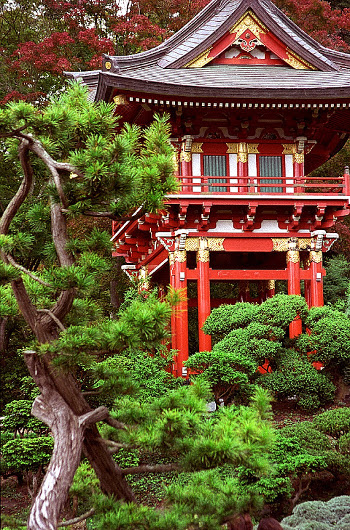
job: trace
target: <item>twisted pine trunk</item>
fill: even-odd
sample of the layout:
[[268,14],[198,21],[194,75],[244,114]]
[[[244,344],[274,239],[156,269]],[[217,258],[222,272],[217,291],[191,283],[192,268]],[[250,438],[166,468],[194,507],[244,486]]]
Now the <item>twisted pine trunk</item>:
[[[40,390],[41,394],[33,403],[32,414],[47,424],[50,428],[55,440],[53,453],[44,479],[32,507],[27,526],[28,530],[53,530],[57,528],[58,519],[65,502],[77,468],[79,464],[83,447],[86,428],[108,417],[108,411],[106,407],[100,407],[81,415],[76,415],[57,391],[42,362],[37,356],[35,352],[29,351],[24,353],[28,369]],[[110,466],[110,455],[106,452],[106,467],[107,477],[111,478],[108,467]],[[96,438],[95,442],[97,451],[96,458],[100,460],[98,448],[101,444],[101,439]],[[119,475],[118,470],[114,470]]]

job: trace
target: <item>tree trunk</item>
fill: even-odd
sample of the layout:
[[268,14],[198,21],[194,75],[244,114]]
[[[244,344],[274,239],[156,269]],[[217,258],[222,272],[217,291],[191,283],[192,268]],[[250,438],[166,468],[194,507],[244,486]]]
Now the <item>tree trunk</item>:
[[[55,440],[53,453],[45,477],[34,502],[28,522],[28,530],[56,529],[59,515],[66,500],[69,489],[80,461],[82,448],[92,464],[101,483],[101,488],[107,493],[111,494],[120,499],[134,500],[132,491],[122,476],[122,471],[115,463],[105,446],[94,423],[106,419],[108,415],[108,411],[104,406],[92,411],[78,391],[85,404],[85,413],[75,413],[56,389],[57,377],[54,381],[51,377],[45,362],[38,358],[35,352],[25,352],[25,361],[29,371],[42,394],[33,403],[32,414],[43,421],[50,427]],[[71,389],[71,381],[65,379],[66,389]],[[81,409],[82,402],[73,401],[76,407]],[[77,389],[74,383],[73,388]],[[57,378],[62,379],[62,375]]]

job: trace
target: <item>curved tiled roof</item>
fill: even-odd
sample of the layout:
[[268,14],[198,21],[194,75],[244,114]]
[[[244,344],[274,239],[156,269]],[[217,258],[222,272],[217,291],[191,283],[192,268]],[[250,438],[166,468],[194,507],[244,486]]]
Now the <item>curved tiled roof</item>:
[[[350,55],[325,48],[300,29],[269,0],[214,0],[208,5],[180,30],[169,39],[155,48],[138,54],[127,56],[104,56],[104,66],[103,71],[68,73],[71,77],[80,78],[89,86],[91,97],[96,90],[96,100],[109,98],[113,87],[128,91],[189,97],[230,98],[249,97],[258,99],[276,97],[290,99],[350,98]],[[223,37],[249,10],[254,13],[264,26],[283,44],[314,69],[300,70],[285,66],[262,66],[214,65],[210,63],[200,68],[184,68],[192,61]]]
[[269,29],[292,50],[321,71],[338,70],[345,67],[350,68],[350,56],[325,48],[308,35],[295,24],[269,0],[213,0],[202,11],[180,30],[166,41],[155,48],[138,54],[127,56],[106,56],[112,63],[115,72],[159,64],[163,68],[180,68],[205,50],[227,32],[234,24],[248,9],[252,10]]

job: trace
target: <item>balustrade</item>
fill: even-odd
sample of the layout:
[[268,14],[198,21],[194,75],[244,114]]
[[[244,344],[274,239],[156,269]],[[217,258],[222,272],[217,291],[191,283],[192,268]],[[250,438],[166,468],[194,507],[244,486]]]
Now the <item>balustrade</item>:
[[297,179],[281,177],[260,178],[247,176],[243,177],[225,177],[219,176],[216,178],[212,176],[193,176],[187,175],[180,178],[180,189],[181,193],[200,194],[239,194],[288,195],[301,194],[324,195],[336,196],[341,195],[350,195],[350,177],[347,171],[340,177],[305,177],[302,179]]

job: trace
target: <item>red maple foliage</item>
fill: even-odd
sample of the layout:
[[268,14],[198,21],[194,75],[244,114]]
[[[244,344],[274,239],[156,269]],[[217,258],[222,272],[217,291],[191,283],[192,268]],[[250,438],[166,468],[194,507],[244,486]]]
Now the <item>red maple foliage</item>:
[[[63,74],[65,70],[85,70],[100,68],[103,53],[124,55],[138,52],[157,46],[188,22],[207,4],[210,0],[128,0],[126,12],[121,10],[116,0],[34,0],[32,6],[33,13],[26,13],[26,20],[24,24],[16,9],[9,7],[9,12],[3,12],[9,16],[6,29],[6,19],[0,21],[4,27],[3,35],[11,35],[0,52],[0,67],[2,71],[3,88],[0,92],[1,103],[14,99],[32,99],[59,90],[64,81]],[[333,9],[329,3],[323,0],[273,0],[277,5],[304,30],[323,45],[343,51],[350,51],[350,9]],[[40,13],[40,31],[35,31],[38,24],[38,13]],[[17,24],[11,22],[11,15]]]
[[346,52],[350,52],[350,8],[338,9],[333,9],[328,1],[320,0],[303,0],[301,3],[300,0],[273,0],[276,5],[302,29],[313,38],[324,46],[341,51]]

